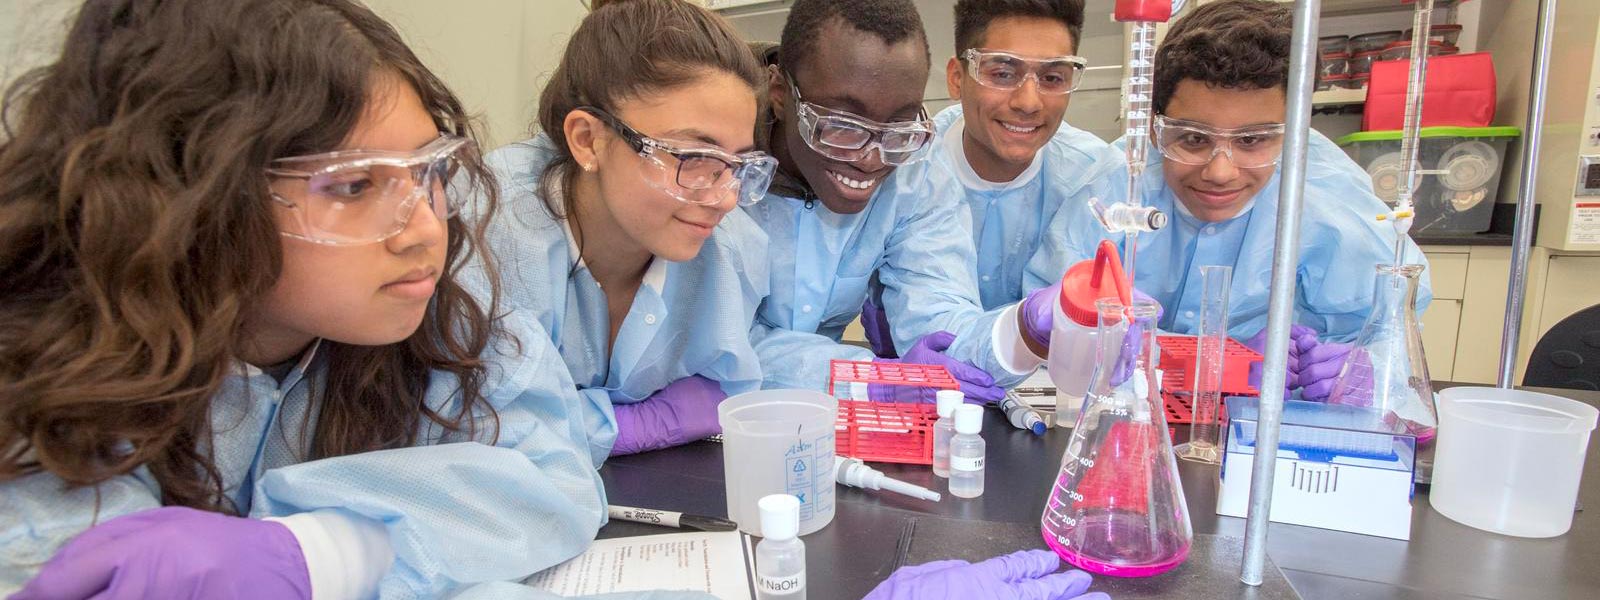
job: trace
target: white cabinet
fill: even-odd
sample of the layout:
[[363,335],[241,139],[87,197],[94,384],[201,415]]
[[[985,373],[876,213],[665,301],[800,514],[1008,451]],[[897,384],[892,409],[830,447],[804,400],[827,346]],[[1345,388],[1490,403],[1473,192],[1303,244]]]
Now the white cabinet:
[[1549,331],[1563,319],[1579,311],[1600,303],[1600,255],[1578,255],[1560,254],[1549,256],[1547,263],[1547,275],[1543,291],[1536,307],[1530,305],[1529,319],[1536,322],[1539,337]]
[[[1493,385],[1498,377],[1510,262],[1510,248],[1502,246],[1424,246],[1429,261],[1434,300],[1422,317],[1424,346],[1433,379]],[[1524,313],[1513,381],[1519,383],[1533,348],[1541,336],[1570,314],[1600,303],[1600,254],[1555,253],[1541,246],[1530,249]]]
[[1470,254],[1470,246],[1438,246],[1423,248],[1429,264],[1429,281],[1434,297],[1421,318],[1423,343],[1431,378],[1439,380],[1453,380],[1466,279]]

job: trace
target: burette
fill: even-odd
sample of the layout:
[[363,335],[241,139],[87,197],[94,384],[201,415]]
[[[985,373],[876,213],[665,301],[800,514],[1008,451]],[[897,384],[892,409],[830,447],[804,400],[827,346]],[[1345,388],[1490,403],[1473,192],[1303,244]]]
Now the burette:
[[1396,232],[1394,251],[1394,266],[1404,265],[1405,242],[1409,239],[1409,231],[1415,219],[1414,197],[1422,175],[1440,173],[1441,171],[1422,170],[1419,160],[1422,105],[1429,41],[1434,0],[1417,0],[1414,13],[1401,146],[1402,172],[1398,184],[1396,204],[1391,211],[1378,216],[1378,220],[1391,222]]
[[[1132,24],[1123,86],[1125,133],[1123,137],[1127,171],[1126,198],[1109,206],[1104,205],[1097,199],[1090,201],[1091,208],[1108,232],[1125,234],[1122,256],[1127,279],[1132,285],[1135,275],[1138,234],[1157,230],[1166,225],[1167,216],[1155,208],[1143,206],[1142,178],[1147,162],[1151,122],[1157,23],[1168,21],[1175,9],[1173,0],[1117,0],[1113,15],[1116,21]],[[1181,8],[1182,0],[1175,2]]]

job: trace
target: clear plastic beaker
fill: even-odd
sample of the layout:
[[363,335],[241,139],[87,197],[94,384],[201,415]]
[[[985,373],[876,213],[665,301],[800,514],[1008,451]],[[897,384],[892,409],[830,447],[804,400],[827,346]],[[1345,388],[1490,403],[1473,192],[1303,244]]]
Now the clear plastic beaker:
[[725,481],[729,518],[737,522],[740,530],[753,535],[760,535],[760,512],[757,504],[760,498],[772,494],[790,494],[800,499],[799,536],[812,533],[827,525],[833,517],[835,494],[835,424],[838,404],[836,399],[820,392],[804,390],[762,390],[729,397],[718,406],[719,422],[722,428]]
[[1125,577],[1153,576],[1172,569],[1186,560],[1192,539],[1192,531],[1161,404],[1152,362],[1158,306],[1144,301],[1127,307],[1113,299],[1099,301],[1098,351],[1094,379],[1084,406],[1079,415],[1040,523],[1045,542],[1067,562],[1093,573]]
[[1439,392],[1440,423],[1434,483],[1428,497],[1433,508],[1450,519],[1475,528],[1512,536],[1542,538],[1562,535],[1571,528],[1590,437],[1600,414],[1593,406],[1565,398],[1530,391],[1475,387],[1454,387]]
[[1421,484],[1431,481],[1433,446],[1438,424],[1434,395],[1424,353],[1416,310],[1416,301],[1420,275],[1425,268],[1419,264],[1397,265],[1380,264],[1376,266],[1376,287],[1372,311],[1340,370],[1328,401],[1332,403],[1375,408],[1387,422],[1399,424],[1417,439],[1418,449],[1415,480]]

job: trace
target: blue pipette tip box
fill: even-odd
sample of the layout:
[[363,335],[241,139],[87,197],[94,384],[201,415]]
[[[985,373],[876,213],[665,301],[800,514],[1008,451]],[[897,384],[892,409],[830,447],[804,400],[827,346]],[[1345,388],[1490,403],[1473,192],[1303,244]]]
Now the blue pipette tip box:
[[[1407,462],[1414,455],[1415,437],[1407,433],[1402,426],[1385,422],[1380,411],[1366,408],[1287,399],[1284,403],[1279,440],[1279,452],[1293,452],[1296,458],[1321,462],[1332,462],[1338,458],[1365,459],[1392,466],[1396,461]],[[1258,397],[1230,397],[1225,400],[1231,423],[1229,441],[1253,449],[1255,445],[1256,423],[1259,410]]]
[[[1408,540],[1417,440],[1399,424],[1388,422],[1377,409],[1292,400],[1284,401],[1275,470],[1272,521]],[[1229,420],[1217,514],[1244,516],[1256,443],[1259,400],[1253,397],[1230,397],[1225,400]]]

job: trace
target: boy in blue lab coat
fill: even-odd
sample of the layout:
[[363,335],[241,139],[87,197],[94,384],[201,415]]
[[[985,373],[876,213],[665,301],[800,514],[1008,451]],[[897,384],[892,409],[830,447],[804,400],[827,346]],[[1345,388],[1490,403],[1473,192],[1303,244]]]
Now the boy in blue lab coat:
[[[1166,229],[1140,234],[1135,284],[1165,306],[1162,330],[1195,334],[1201,297],[1200,266],[1233,266],[1229,333],[1260,350],[1263,345],[1279,189],[1291,25],[1289,7],[1265,0],[1229,0],[1194,8],[1171,28],[1156,54],[1151,143],[1157,157],[1143,173],[1143,204],[1163,210],[1171,219]],[[1394,263],[1395,230],[1375,217],[1389,209],[1373,193],[1369,177],[1327,138],[1313,130],[1308,146],[1295,302],[1295,343],[1291,344],[1289,387],[1302,387],[1305,399],[1326,400],[1345,355],[1372,308],[1376,265]],[[1112,203],[1126,195],[1126,165],[1114,154],[1093,183],[1081,189],[1051,225],[1046,246],[1049,264],[1059,269],[1090,256],[1101,239],[1122,239],[1106,232],[1086,206],[1093,197]],[[1426,262],[1415,243],[1404,241],[1404,263]],[[1431,299],[1425,275],[1418,309]],[[1026,285],[1037,288],[1054,282],[1034,277]]]

